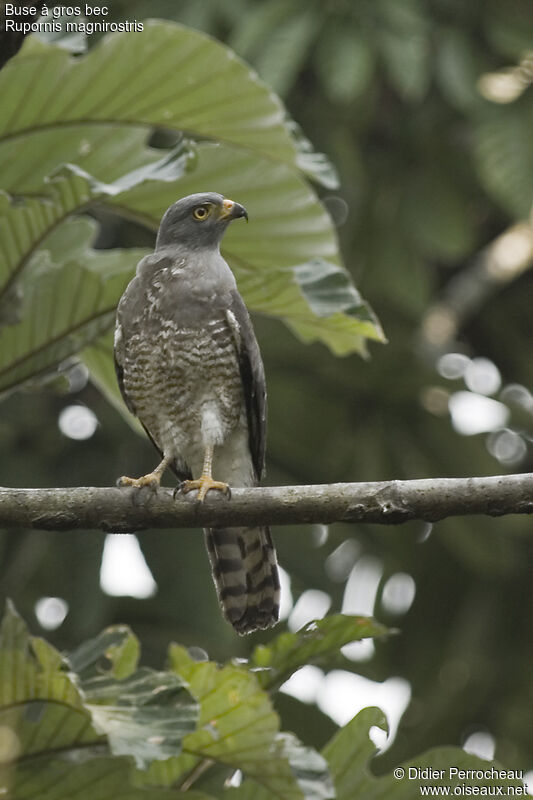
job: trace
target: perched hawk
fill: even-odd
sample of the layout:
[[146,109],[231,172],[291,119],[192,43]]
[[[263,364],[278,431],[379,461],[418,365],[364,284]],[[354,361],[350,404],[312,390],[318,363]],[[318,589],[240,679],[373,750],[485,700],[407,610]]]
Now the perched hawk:
[[[263,364],[248,312],[239,293],[232,272],[218,250],[229,222],[248,215],[242,206],[216,193],[196,193],[174,203],[162,217],[154,253],[142,259],[118,306],[115,339],[115,362],[121,392],[130,411],[137,416],[163,458],[154,471],[138,479],[122,477],[119,484],[127,486],[159,486],[164,471],[169,466],[182,482],[181,491],[198,490],[199,502],[213,489],[229,492],[229,485],[240,487],[256,486],[263,472],[265,455],[266,393]],[[224,615],[240,635],[275,625],[279,611],[279,580],[275,550],[268,527],[254,528],[217,528],[205,530],[206,542],[217,592]]]

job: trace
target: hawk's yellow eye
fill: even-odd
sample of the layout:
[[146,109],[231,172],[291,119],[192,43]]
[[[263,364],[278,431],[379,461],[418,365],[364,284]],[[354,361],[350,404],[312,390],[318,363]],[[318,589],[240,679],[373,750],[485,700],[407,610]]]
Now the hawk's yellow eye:
[[194,219],[201,221],[205,219],[209,216],[210,211],[209,207],[205,205],[201,205],[194,209],[193,213]]

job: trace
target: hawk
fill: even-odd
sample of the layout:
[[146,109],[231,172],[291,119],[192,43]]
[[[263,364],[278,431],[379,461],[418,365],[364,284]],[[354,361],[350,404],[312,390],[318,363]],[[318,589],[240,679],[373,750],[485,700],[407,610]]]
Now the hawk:
[[[120,390],[130,411],[137,416],[162,458],[156,469],[140,478],[121,477],[118,485],[157,488],[167,467],[180,479],[182,492],[197,490],[200,503],[211,489],[230,493],[229,486],[247,487],[257,485],[265,468],[266,396],[264,368],[250,318],[231,271],[220,252],[220,243],[231,220],[248,217],[245,208],[215,192],[192,194],[172,204],[162,218],[154,252],[142,258],[118,305],[115,335],[115,363]],[[222,613],[240,635],[275,625],[279,612],[279,579],[275,549],[267,526],[255,528],[213,528],[205,530],[206,543]]]

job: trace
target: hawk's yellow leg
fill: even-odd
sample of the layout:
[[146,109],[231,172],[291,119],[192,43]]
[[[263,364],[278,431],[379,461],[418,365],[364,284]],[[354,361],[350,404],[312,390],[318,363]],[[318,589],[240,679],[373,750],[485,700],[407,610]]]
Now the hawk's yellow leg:
[[212,478],[212,471],[213,447],[206,447],[204,456],[204,460],[202,474],[199,479],[193,480],[187,480],[182,483],[180,489],[184,494],[196,489],[198,490],[198,501],[203,502],[208,492],[213,489],[222,491],[230,497],[231,491],[227,483],[216,481]]
[[173,460],[171,456],[165,456],[158,466],[150,473],[139,478],[134,478],[123,476],[117,480],[117,484],[120,486],[130,486],[140,488],[147,486],[154,488],[159,487],[163,473],[168,466]]

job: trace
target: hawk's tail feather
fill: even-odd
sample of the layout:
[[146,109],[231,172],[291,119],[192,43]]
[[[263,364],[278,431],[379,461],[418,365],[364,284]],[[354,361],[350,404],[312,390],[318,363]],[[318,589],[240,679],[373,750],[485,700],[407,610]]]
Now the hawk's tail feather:
[[275,549],[268,526],[259,528],[218,528],[205,530],[206,542],[218,597],[224,615],[239,634],[250,633],[258,629],[265,629],[275,625],[279,616],[280,583]]

